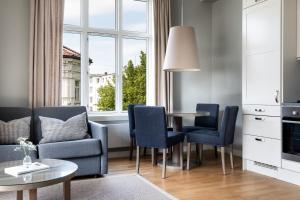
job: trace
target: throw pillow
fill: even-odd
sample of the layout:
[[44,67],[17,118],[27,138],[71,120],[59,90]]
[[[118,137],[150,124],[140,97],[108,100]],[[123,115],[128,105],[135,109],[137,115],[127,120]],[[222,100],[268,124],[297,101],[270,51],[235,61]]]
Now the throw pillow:
[[0,144],[3,145],[12,144],[16,144],[19,137],[22,137],[29,138],[30,134],[30,127],[31,117],[24,117],[26,118],[17,119],[7,122],[1,121],[0,119]]
[[69,120],[65,121],[58,119],[39,116],[41,117],[39,117],[41,121],[42,139],[39,144],[45,143],[49,143],[67,141],[84,139],[89,137],[88,132],[87,134],[88,130],[86,120],[87,115],[86,112],[81,114],[80,114],[68,119]]

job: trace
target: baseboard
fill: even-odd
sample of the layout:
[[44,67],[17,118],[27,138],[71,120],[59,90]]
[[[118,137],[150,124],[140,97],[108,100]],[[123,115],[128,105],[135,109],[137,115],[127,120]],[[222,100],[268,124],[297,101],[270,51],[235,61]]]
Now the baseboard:
[[[110,148],[108,153],[108,157],[111,158],[128,158],[129,156],[129,147],[123,147],[119,148]],[[233,154],[238,157],[242,157],[242,151],[239,149],[234,149]],[[210,146],[204,146],[204,150],[213,150],[214,148]],[[151,150],[149,147],[147,150],[147,154],[149,155],[151,154]],[[195,147],[192,147],[192,151],[195,151]],[[135,151],[134,149],[133,155],[135,158]],[[229,153],[229,149],[227,149],[226,152]],[[186,152],[186,148],[184,148],[185,153]]]

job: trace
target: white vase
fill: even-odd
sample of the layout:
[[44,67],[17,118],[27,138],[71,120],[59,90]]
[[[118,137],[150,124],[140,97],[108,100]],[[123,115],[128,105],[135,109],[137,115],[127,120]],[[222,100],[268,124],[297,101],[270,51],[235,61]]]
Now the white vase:
[[28,167],[32,164],[32,161],[30,156],[28,155],[26,155],[23,160],[23,166]]

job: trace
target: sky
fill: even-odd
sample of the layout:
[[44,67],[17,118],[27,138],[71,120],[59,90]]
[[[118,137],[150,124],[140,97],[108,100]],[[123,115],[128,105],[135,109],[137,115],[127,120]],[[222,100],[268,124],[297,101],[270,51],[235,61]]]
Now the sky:
[[[90,66],[90,73],[97,74],[110,73],[114,73],[116,64],[115,62],[116,50],[116,38],[110,36],[89,35],[89,57],[94,61]],[[96,28],[114,29],[115,25],[115,0],[89,0],[89,26]],[[123,9],[122,16],[123,20],[122,25],[123,29],[133,31],[146,32],[146,4],[147,3],[133,0],[121,0]],[[146,47],[147,45],[146,40],[136,39],[122,38],[122,66],[126,65],[130,58],[136,66],[140,61],[139,56],[141,51],[146,51]],[[80,25],[80,0],[65,0],[65,11],[64,24]],[[80,53],[80,35],[75,33],[65,33],[63,41],[64,45]]]

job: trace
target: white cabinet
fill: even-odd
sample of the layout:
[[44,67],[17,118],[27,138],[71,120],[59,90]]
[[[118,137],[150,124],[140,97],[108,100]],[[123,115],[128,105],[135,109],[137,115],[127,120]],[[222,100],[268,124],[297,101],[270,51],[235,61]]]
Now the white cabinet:
[[246,104],[280,105],[280,90],[281,78],[280,76],[281,70],[281,5],[280,0],[268,0],[247,9],[243,13],[244,45],[243,52],[244,56],[243,65],[243,90],[243,103]]
[[261,137],[248,135],[244,135],[243,146],[243,158],[246,159],[278,167],[282,166],[281,165],[281,142],[280,140]]
[[245,8],[255,5],[264,1],[267,1],[265,0],[243,0],[243,8]]

